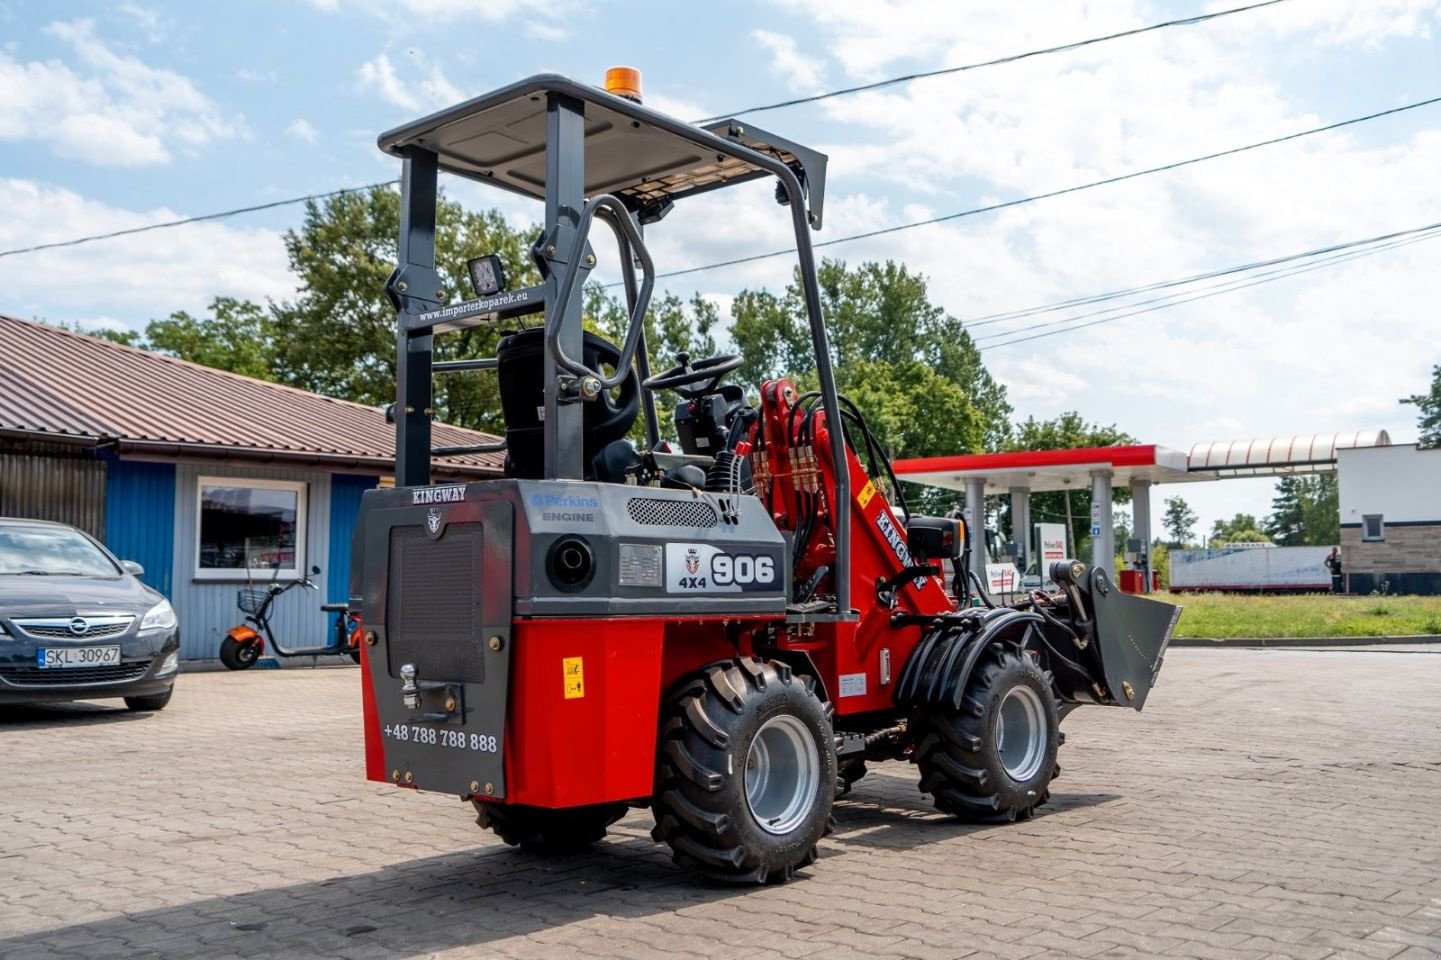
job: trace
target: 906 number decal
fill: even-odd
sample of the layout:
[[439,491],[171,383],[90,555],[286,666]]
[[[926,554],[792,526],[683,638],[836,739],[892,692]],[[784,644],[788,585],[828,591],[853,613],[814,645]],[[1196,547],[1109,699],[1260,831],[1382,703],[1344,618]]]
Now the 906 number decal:
[[757,544],[743,549],[725,548],[703,543],[668,543],[665,548],[665,580],[667,593],[706,593],[777,592],[782,589],[780,576],[781,548]]
[[711,559],[711,571],[715,585],[722,586],[733,584],[744,585],[756,583],[770,584],[775,582],[775,560],[769,556],[761,556],[717,554]]
[[383,737],[400,742],[435,746],[443,748],[498,754],[500,747],[497,736],[421,725],[388,724],[383,726]]

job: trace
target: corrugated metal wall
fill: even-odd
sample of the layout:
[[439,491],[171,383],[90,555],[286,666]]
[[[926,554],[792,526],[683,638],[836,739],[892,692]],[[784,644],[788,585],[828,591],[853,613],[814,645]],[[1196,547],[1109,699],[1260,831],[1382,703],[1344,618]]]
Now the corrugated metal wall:
[[105,543],[120,558],[139,562],[146,569],[142,581],[169,597],[173,597],[175,554],[175,515],[176,465],[170,463],[110,459],[108,466]]
[[106,463],[90,457],[87,450],[85,456],[52,456],[27,453],[0,453],[0,515],[63,522],[73,525],[98,538],[103,538],[105,530]]
[[[351,555],[351,537],[358,515],[362,493],[378,485],[378,476],[333,475],[331,479],[331,493],[329,527],[329,554],[330,562],[325,579],[329,600],[339,602],[349,599],[349,582]],[[333,616],[329,622],[332,630],[334,623]]]
[[[176,494],[174,500],[174,588],[172,599],[181,623],[182,643],[181,654],[184,659],[215,659],[225,631],[244,617],[236,607],[236,593],[246,582],[194,581],[198,550],[197,509],[199,476],[243,477],[304,482],[308,483],[306,553],[302,561],[307,569],[311,564],[321,567],[320,591],[293,590],[277,603],[271,620],[277,637],[287,646],[307,646],[325,643],[328,618],[318,607],[329,598],[324,591],[330,572],[330,475],[326,472],[212,465],[179,464],[176,469]],[[280,660],[281,664],[309,665],[310,659]]]

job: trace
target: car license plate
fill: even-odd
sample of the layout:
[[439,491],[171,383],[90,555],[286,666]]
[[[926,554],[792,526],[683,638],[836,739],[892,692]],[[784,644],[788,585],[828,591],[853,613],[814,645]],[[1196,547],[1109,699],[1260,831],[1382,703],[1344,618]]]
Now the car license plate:
[[84,646],[53,648],[41,648],[36,651],[36,666],[43,669],[54,668],[80,668],[117,665],[121,662],[119,645],[108,646]]

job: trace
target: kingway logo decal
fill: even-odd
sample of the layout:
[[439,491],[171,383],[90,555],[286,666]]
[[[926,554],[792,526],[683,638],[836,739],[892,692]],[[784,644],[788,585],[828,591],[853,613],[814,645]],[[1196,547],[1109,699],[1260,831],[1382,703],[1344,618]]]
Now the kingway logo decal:
[[412,505],[426,505],[463,502],[466,497],[466,486],[459,484],[453,485],[416,488],[412,490]]
[[[913,566],[914,562],[905,539],[897,528],[889,509],[882,509],[875,520],[883,536],[901,564],[903,568]],[[915,578],[912,582],[918,588],[924,585],[926,577],[922,576]]]
[[433,537],[439,534],[442,527],[443,516],[440,510],[436,508],[432,508],[428,511],[426,522],[428,532]]

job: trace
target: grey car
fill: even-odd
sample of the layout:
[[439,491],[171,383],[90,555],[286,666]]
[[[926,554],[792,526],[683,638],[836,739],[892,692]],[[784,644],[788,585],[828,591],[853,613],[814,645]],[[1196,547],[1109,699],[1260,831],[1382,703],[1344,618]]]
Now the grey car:
[[174,610],[165,598],[138,580],[140,565],[119,560],[93,538],[69,525],[32,520],[0,518],[0,704],[120,698],[134,711],[161,710],[170,700],[179,664],[179,628]]

